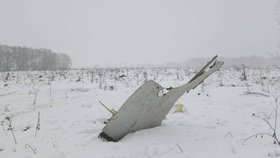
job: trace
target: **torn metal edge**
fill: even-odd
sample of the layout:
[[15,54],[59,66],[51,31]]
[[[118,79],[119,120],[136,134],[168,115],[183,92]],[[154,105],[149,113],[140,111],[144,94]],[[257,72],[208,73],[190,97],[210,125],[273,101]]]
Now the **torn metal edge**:
[[109,136],[104,132],[101,132],[103,133],[100,133],[98,137],[102,139],[104,139],[108,141],[109,141],[118,142],[116,141],[111,137]]

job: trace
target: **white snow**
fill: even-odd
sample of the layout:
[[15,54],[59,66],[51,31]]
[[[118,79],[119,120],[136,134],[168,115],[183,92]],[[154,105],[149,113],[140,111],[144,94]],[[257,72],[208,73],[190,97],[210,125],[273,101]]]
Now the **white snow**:
[[[174,87],[185,83],[195,74],[190,69],[176,68],[147,68],[99,69],[94,69],[93,83],[91,83],[91,74],[89,70],[79,70],[48,72],[10,72],[10,77],[8,81],[3,81],[8,72],[0,72],[0,158],[25,158],[34,157],[57,158],[94,158],[105,157],[109,158],[130,157],[140,158],[145,157],[172,157],[176,158],[184,157],[199,158],[236,157],[241,158],[280,157],[280,146],[273,143],[273,139],[267,136],[254,138],[244,141],[247,138],[257,133],[264,132],[272,133],[270,129],[265,122],[253,116],[254,114],[261,115],[268,115],[273,112],[272,108],[274,103],[272,95],[279,95],[280,73],[280,68],[275,67],[255,68],[246,68],[248,81],[240,81],[242,70],[235,67],[227,67],[211,76],[200,86],[181,97],[177,102],[183,104],[186,109],[185,113],[175,113],[173,108],[163,122],[161,126],[136,132],[128,135],[119,142],[106,142],[97,138],[104,125],[104,121],[112,115],[97,102],[101,101],[112,109],[118,110],[128,97],[145,81],[144,72],[148,74],[147,78],[157,81],[164,87]],[[7,116],[12,118],[12,126],[17,143],[13,139],[12,133],[8,128]],[[35,137],[38,115],[40,111],[40,129]],[[273,114],[270,120],[273,125],[275,118]],[[76,82],[77,78],[81,76],[81,82]],[[37,92],[37,99],[33,105]],[[53,74],[54,80],[50,81]],[[279,120],[276,125],[280,126]],[[124,75],[126,77],[118,77]]]

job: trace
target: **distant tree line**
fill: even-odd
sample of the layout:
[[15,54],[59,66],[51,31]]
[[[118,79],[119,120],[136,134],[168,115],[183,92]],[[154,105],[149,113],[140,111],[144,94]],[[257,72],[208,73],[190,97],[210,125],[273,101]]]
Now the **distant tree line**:
[[71,58],[66,54],[59,53],[55,53],[48,49],[37,49],[22,47],[13,46],[13,47],[2,45],[0,45],[0,71],[14,71],[35,70],[55,70],[68,69],[72,66]]

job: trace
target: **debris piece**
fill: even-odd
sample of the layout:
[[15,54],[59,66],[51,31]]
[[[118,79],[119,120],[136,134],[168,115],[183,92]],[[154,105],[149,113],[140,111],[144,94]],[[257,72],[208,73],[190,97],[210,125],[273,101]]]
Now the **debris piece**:
[[[160,125],[177,100],[186,92],[188,93],[191,90],[195,88],[205,80],[209,76],[220,68],[221,68],[224,63],[223,61],[216,61],[217,56],[216,56],[206,64],[189,82],[181,86],[175,88],[171,88],[165,91],[163,87],[154,81],[151,80],[146,82],[131,95],[119,110],[117,113],[114,113],[101,102],[100,102],[106,109],[112,113],[112,117],[103,129],[102,133],[98,136],[108,141],[113,141],[117,142],[129,133],[132,133],[144,129],[152,128]],[[209,66],[210,69],[206,71]],[[159,93],[161,91],[164,93]]]
[[175,107],[175,112],[178,112],[183,113],[185,110],[185,108],[183,104],[176,104]]

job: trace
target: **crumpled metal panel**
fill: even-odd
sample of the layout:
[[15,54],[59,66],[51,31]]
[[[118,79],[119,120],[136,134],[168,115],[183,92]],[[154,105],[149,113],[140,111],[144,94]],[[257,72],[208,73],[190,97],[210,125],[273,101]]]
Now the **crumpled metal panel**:
[[139,130],[144,129],[155,127],[160,125],[177,100],[186,92],[188,92],[198,86],[203,80],[216,71],[223,65],[223,61],[218,61],[211,68],[211,69],[196,76],[188,83],[178,87],[170,89],[169,92],[163,95],[158,94],[165,89],[157,83],[151,80],[145,83],[132,94],[123,105],[116,114],[112,118],[103,129],[102,134],[101,132],[99,136],[109,141],[118,141],[128,134]]

